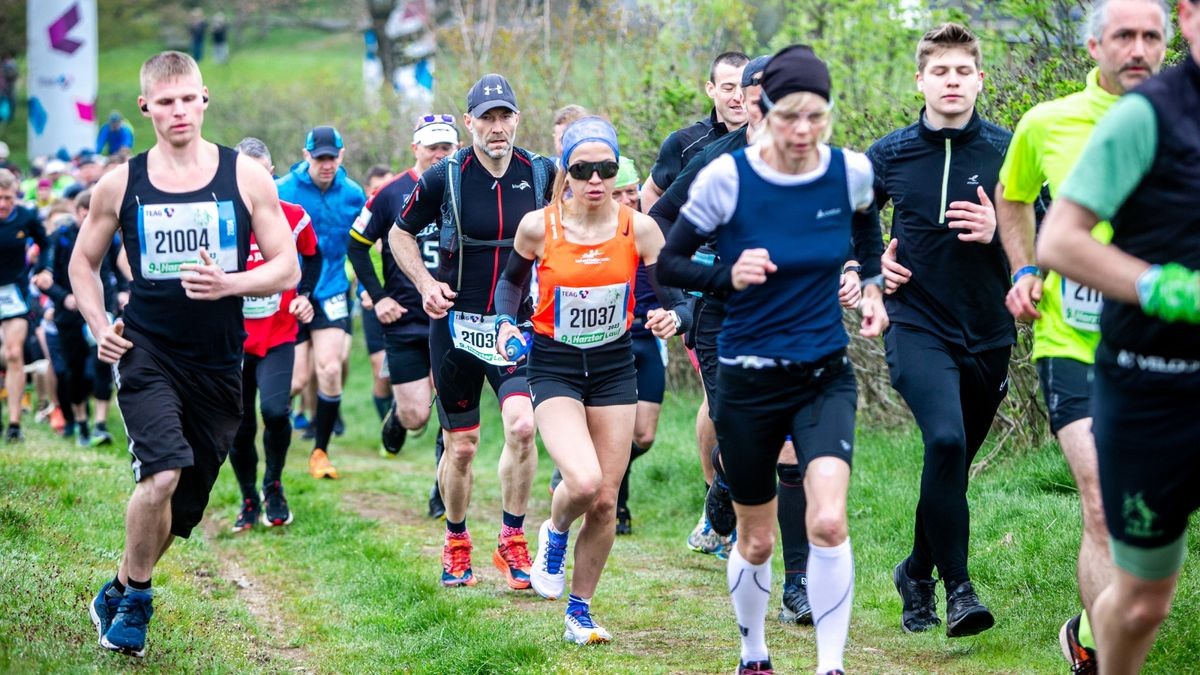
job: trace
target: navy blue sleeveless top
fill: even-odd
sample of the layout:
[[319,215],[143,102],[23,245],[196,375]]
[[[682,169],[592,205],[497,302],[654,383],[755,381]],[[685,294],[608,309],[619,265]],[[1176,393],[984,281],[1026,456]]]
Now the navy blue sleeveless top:
[[838,300],[841,268],[850,244],[853,207],[850,200],[845,159],[841,149],[831,148],[830,164],[824,175],[812,182],[799,185],[777,185],[760,177],[749,164],[744,149],[732,153],[738,172],[738,201],[732,219],[717,229],[718,249],[725,260],[735,261],[745,249],[765,248],[778,268],[763,284],[732,293],[727,302],[727,312],[717,344],[720,357],[757,356],[809,363],[822,359],[845,347],[849,341],[842,324],[842,309]]
[[238,188],[236,174],[237,152],[219,145],[219,166],[211,182],[199,190],[172,194],[153,187],[147,173],[147,153],[142,153],[129,160],[129,178],[119,217],[121,230],[133,276],[130,300],[124,315],[126,324],[143,338],[141,346],[185,366],[210,371],[222,371],[240,367],[245,339],[241,297],[227,297],[215,301],[188,299],[181,283],[179,267],[182,263],[198,262],[201,247],[227,272],[243,272],[249,252],[250,216]]

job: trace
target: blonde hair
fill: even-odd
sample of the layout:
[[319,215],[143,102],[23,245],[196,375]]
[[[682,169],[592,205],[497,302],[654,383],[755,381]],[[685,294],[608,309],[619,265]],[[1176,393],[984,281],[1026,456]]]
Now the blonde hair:
[[202,77],[197,63],[190,55],[176,51],[163,51],[147,60],[142,66],[140,72],[140,83],[142,96],[146,96],[151,86],[161,82],[194,75],[202,83]]
[[18,181],[15,175],[7,169],[0,169],[0,189],[16,189],[18,185]]
[[954,23],[945,23],[928,31],[919,42],[916,51],[916,59],[918,72],[923,72],[930,57],[936,53],[952,49],[962,49],[972,56],[977,69],[981,69],[982,61],[980,43],[976,36],[964,26]]
[[585,108],[577,104],[569,104],[555,111],[553,121],[553,125],[567,125],[589,114]]
[[[831,117],[818,137],[818,142],[828,144],[833,132],[832,104],[816,93],[803,91],[799,91],[786,95],[771,108],[766,117],[767,122],[771,117],[786,113],[798,113],[806,106],[815,101],[823,102]],[[767,144],[773,141],[769,123],[764,125],[756,142]]]

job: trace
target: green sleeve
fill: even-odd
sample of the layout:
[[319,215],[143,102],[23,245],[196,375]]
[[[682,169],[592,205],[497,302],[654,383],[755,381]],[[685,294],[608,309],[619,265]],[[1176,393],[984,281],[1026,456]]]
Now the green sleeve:
[[1035,110],[1030,110],[1018,124],[1006,153],[1005,159],[1000,172],[1000,181],[1004,186],[1004,195],[1006,200],[1030,204],[1036,201],[1041,191],[1046,178],[1041,168],[1039,150],[1042,146],[1044,134],[1037,127]]
[[1139,94],[1130,94],[1121,98],[1099,122],[1079,160],[1063,185],[1059,194],[1092,211],[1101,220],[1110,220],[1151,169],[1156,155],[1158,131],[1156,113],[1148,100]]

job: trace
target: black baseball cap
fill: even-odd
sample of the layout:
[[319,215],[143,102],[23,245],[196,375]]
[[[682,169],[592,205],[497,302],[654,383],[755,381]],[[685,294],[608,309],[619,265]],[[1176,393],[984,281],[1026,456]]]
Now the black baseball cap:
[[771,59],[771,55],[763,55],[750,60],[743,69],[741,84],[742,87],[752,86],[760,83],[762,73]]
[[333,126],[319,126],[314,128],[308,133],[305,144],[305,148],[312,157],[316,158],[337,156],[344,145],[340,134]]
[[505,107],[515,112],[519,112],[515,95],[507,80],[502,75],[492,73],[483,76],[472,86],[467,96],[467,113],[473,117],[478,117],[487,111],[499,107]]

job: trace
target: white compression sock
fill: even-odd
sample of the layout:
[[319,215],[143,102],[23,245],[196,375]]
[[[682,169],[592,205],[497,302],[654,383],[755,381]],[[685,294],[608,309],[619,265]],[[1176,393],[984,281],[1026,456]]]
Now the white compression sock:
[[741,659],[743,663],[768,660],[769,656],[765,640],[765,618],[770,599],[771,577],[770,556],[764,563],[757,565],[751,564],[743,558],[735,544],[728,558],[727,575],[729,589],[741,635]]
[[810,543],[810,553],[808,561],[808,596],[812,608],[817,640],[818,656],[818,673],[825,673],[837,669],[844,669],[843,654],[848,634],[852,606],[854,579],[854,565],[850,540],[829,548]]

